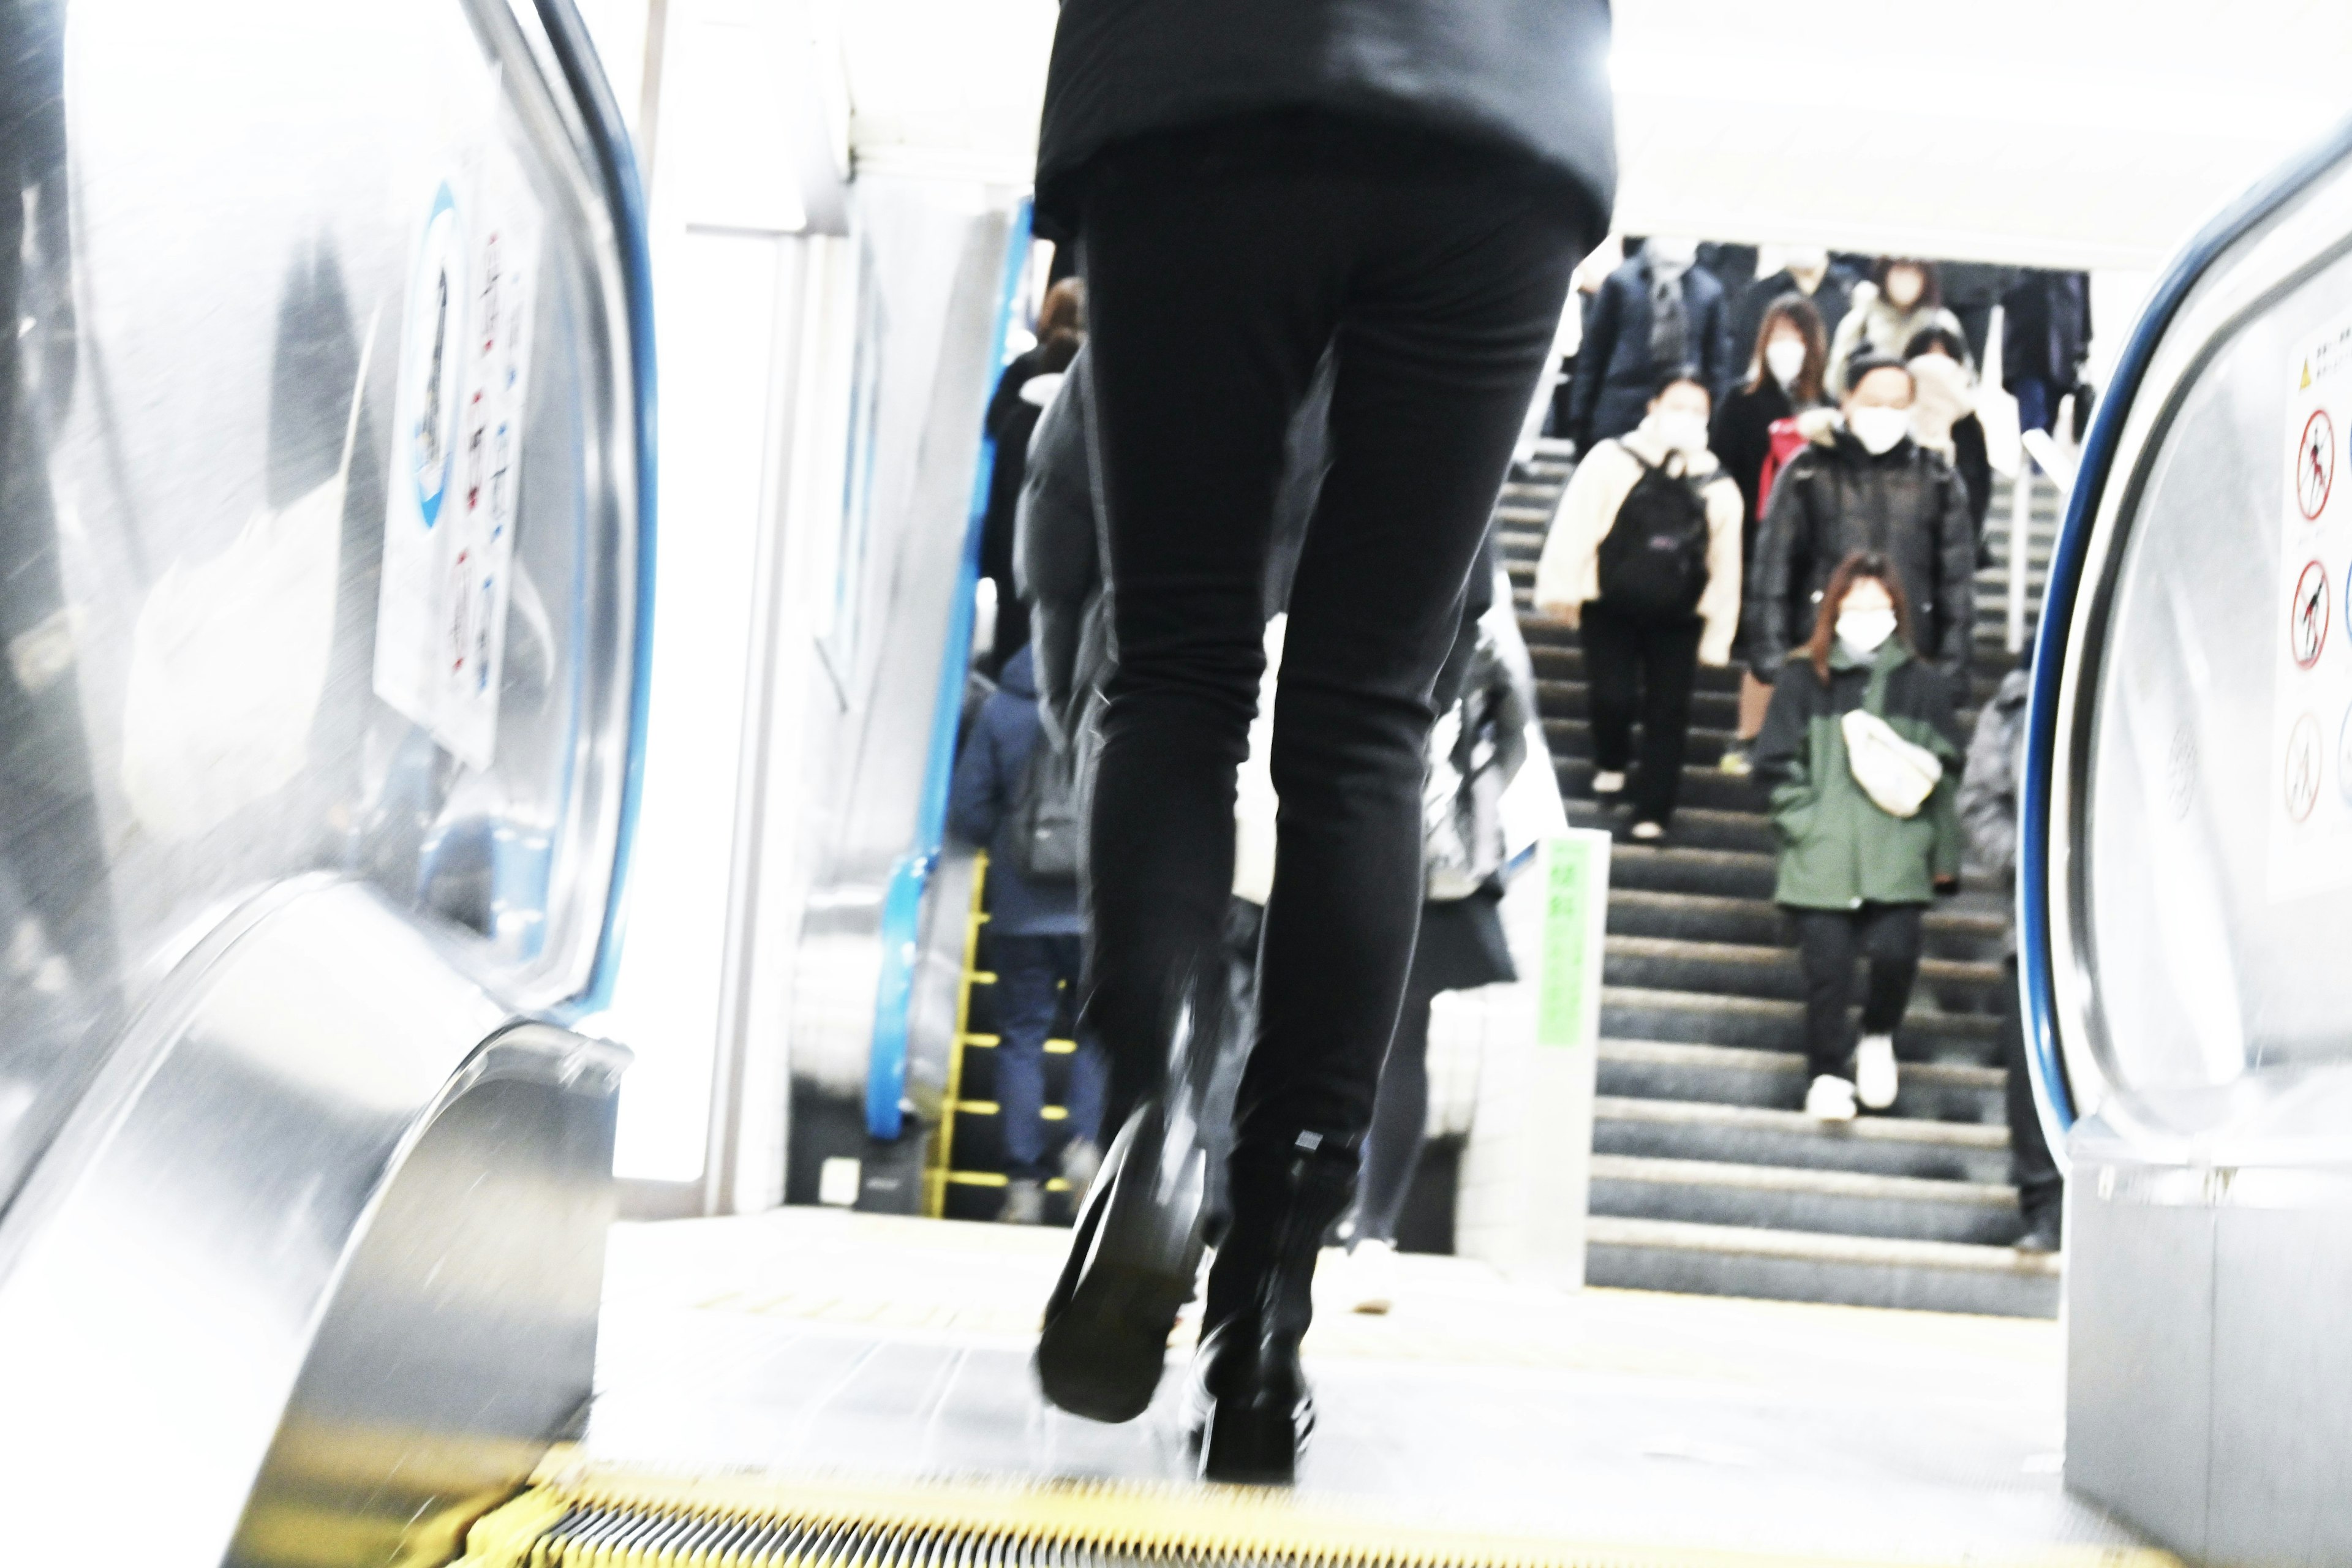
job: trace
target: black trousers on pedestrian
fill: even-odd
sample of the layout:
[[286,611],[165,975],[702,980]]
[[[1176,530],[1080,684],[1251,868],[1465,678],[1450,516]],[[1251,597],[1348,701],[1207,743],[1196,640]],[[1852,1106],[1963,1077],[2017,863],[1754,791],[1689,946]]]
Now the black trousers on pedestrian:
[[1804,980],[1808,1075],[1850,1078],[1856,1035],[1850,1016],[1860,961],[1868,961],[1870,973],[1864,996],[1861,1032],[1868,1035],[1893,1034],[1904,1016],[1917,973],[1921,951],[1922,905],[1866,903],[1853,910],[1788,910],[1796,925]]
[[[1627,799],[1635,819],[1668,826],[1678,801],[1703,622],[1696,616],[1662,621],[1622,614],[1597,601],[1584,605],[1579,626],[1585,661],[1596,770],[1620,773],[1633,769]],[[1637,721],[1642,732],[1637,758],[1632,733]]]
[[2063,1198],[2063,1182],[2048,1144],[2036,1107],[2027,1061],[2021,1003],[2018,986],[2018,961],[2013,954],[2004,962],[2004,996],[2000,1038],[2003,1068],[2006,1073],[2006,1107],[2011,1137],[2014,1184],[2019,1188],[2021,1207],[2029,1224]]
[[1352,1239],[1392,1242],[1423,1149],[1428,1117],[1428,1047],[1434,992],[1416,984],[1408,986],[1384,1068],[1380,1078],[1373,1118],[1365,1144],[1361,1184]]
[[1255,1038],[1239,1094],[1237,1142],[1288,1146],[1304,1132],[1355,1148],[1364,1132],[1406,979],[1422,893],[1422,792],[1433,683],[1454,639],[1463,592],[1555,331],[1572,267],[1598,228],[1570,188],[1501,151],[1303,111],[1144,139],[1106,152],[1089,175],[1082,227],[1118,665],[1108,690],[1090,824],[1088,1030],[1113,1053],[1112,1115],[1160,1086],[1185,996],[1222,958],[1220,942],[1233,877],[1234,787],[1263,668],[1263,584],[1286,425],[1328,345],[1337,355],[1327,472],[1293,583],[1271,765],[1280,801],[1277,867],[1265,917]]

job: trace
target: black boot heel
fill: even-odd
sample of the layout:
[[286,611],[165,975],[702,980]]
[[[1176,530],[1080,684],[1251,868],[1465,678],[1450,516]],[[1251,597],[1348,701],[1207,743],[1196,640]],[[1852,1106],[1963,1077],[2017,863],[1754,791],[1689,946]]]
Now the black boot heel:
[[1202,1432],[1199,1476],[1204,1481],[1241,1485],[1289,1486],[1295,1482],[1297,1463],[1313,1428],[1312,1405],[1301,1391],[1295,1398],[1275,1400],[1234,1398],[1212,1403]]
[[1156,1103],[1147,1103],[1131,1117],[1112,1145],[1080,1212],[1063,1273],[1046,1306],[1034,1365],[1042,1394],[1056,1407],[1091,1419],[1115,1423],[1131,1420],[1148,1408],[1162,1373],[1169,1339],[1181,1307],[1192,1294],[1203,1247],[1201,1225],[1206,1160],[1184,1129],[1171,1138],[1167,1119]]

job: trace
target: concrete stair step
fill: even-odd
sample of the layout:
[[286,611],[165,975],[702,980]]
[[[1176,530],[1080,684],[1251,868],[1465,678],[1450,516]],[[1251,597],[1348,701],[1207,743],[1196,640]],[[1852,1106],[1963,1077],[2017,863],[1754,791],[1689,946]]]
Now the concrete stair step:
[[[1800,1110],[1809,1081],[1802,1056],[1793,1052],[1614,1037],[1598,1042],[1598,1092],[1612,1097],[1709,1103],[1782,1110]],[[2000,1068],[1970,1063],[1902,1063],[1894,1114],[1902,1118],[1963,1124],[2005,1124],[2005,1074]]]
[[[1750,778],[1725,774],[1713,765],[1685,765],[1679,804],[1692,807],[1738,812],[1762,812],[1768,794]],[[1594,766],[1590,757],[1555,757],[1555,771],[1564,797],[1590,801]]]
[[1596,1100],[1594,1152],[1606,1154],[1846,1171],[1936,1180],[2000,1184],[2010,1174],[2009,1135],[2004,1124],[1944,1122],[1870,1113],[1844,1123],[1822,1123],[1798,1110],[1603,1095]]
[[[1695,893],[1654,892],[1633,888],[1612,887],[1608,928],[1612,934],[1786,946],[1793,944],[1793,929],[1782,910],[1767,899],[1742,899]],[[1941,905],[1931,907],[1922,921],[1927,952],[1937,957],[1997,959],[2006,921],[2001,915],[1964,912]]]
[[2015,1190],[2011,1186],[1774,1166],[1599,1155],[1592,1160],[1591,1213],[1595,1215],[1834,1235],[2005,1247],[2015,1241],[2022,1226]]
[[[1570,716],[1545,715],[1543,721],[1547,740],[1555,760],[1569,757],[1590,758],[1593,753],[1592,730],[1590,721],[1580,711]],[[1696,721],[1686,731],[1686,756],[1691,763],[1703,767],[1715,767],[1735,736],[1731,726],[1713,727]]]
[[1621,843],[1612,848],[1611,865],[1612,897],[1617,889],[1769,900],[1775,885],[1776,859],[1769,854],[1670,846],[1662,849]]
[[[1560,720],[1585,722],[1587,712],[1587,686],[1580,677],[1572,679],[1539,679],[1537,683],[1538,704],[1546,721]],[[1729,734],[1738,725],[1738,700],[1736,689],[1694,691],[1692,701],[1692,723]]]
[[[1603,990],[1601,1032],[1611,1036],[1794,1051],[1803,1049],[1801,1003],[1780,998],[1609,984]],[[1952,1014],[1927,1010],[1924,984],[1912,996],[1911,1009],[1895,1036],[1898,1059],[1989,1062],[1997,1059],[1999,1019],[1994,1014]]]
[[[1763,852],[1771,850],[1773,835],[1768,819],[1759,813],[1734,812],[1678,806],[1670,831],[1671,841],[1682,846],[1735,851]],[[1592,800],[1572,800],[1565,803],[1570,826],[1614,831],[1627,821],[1630,813],[1620,806],[1603,805]]]
[[[1609,985],[1685,993],[1701,993],[1752,999],[1803,1000],[1804,984],[1799,955],[1792,947],[1614,934],[1607,939],[1605,978]],[[1999,963],[1926,957],[1921,963],[1918,985],[1929,989],[1946,1010],[1956,1010],[1955,996],[1964,994],[1979,1000],[1979,1010],[1996,1014],[2004,973]]]
[[1596,1286],[2027,1317],[2055,1317],[2061,1279],[2057,1258],[2001,1247],[1595,1215],[1588,1224],[1587,1280]]

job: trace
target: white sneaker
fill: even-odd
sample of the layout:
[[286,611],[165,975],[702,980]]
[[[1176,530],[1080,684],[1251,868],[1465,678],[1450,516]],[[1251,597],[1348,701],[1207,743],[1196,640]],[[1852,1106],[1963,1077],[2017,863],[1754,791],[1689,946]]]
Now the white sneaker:
[[1383,1315],[1391,1311],[1395,1296],[1396,1248],[1393,1242],[1366,1239],[1359,1242],[1345,1256],[1347,1262],[1343,1276],[1348,1289],[1345,1296],[1349,1310],[1365,1315]]
[[1879,1035],[1862,1037],[1856,1052],[1855,1094],[1864,1107],[1876,1110],[1891,1107],[1897,1094],[1897,1068],[1891,1036]]
[[1823,1074],[1813,1079],[1806,1098],[1805,1112],[1818,1121],[1841,1122],[1853,1121],[1857,1114],[1854,1086],[1846,1079]]
[[1593,776],[1591,787],[1595,796],[1613,796],[1622,795],[1626,787],[1627,776],[1623,772],[1597,771]]
[[1655,843],[1663,839],[1665,831],[1661,825],[1653,821],[1637,821],[1631,827],[1629,837],[1636,842]]

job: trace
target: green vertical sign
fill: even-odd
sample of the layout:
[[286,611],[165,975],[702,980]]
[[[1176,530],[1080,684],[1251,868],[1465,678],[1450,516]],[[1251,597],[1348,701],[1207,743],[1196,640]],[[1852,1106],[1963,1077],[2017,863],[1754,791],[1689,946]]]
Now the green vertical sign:
[[1537,1042],[1543,1047],[1575,1048],[1586,1046],[1595,1010],[1595,989],[1600,982],[1595,900],[1606,905],[1606,836],[1574,832],[1544,840],[1539,865],[1544,900],[1541,942],[1542,956],[1537,1014]]

